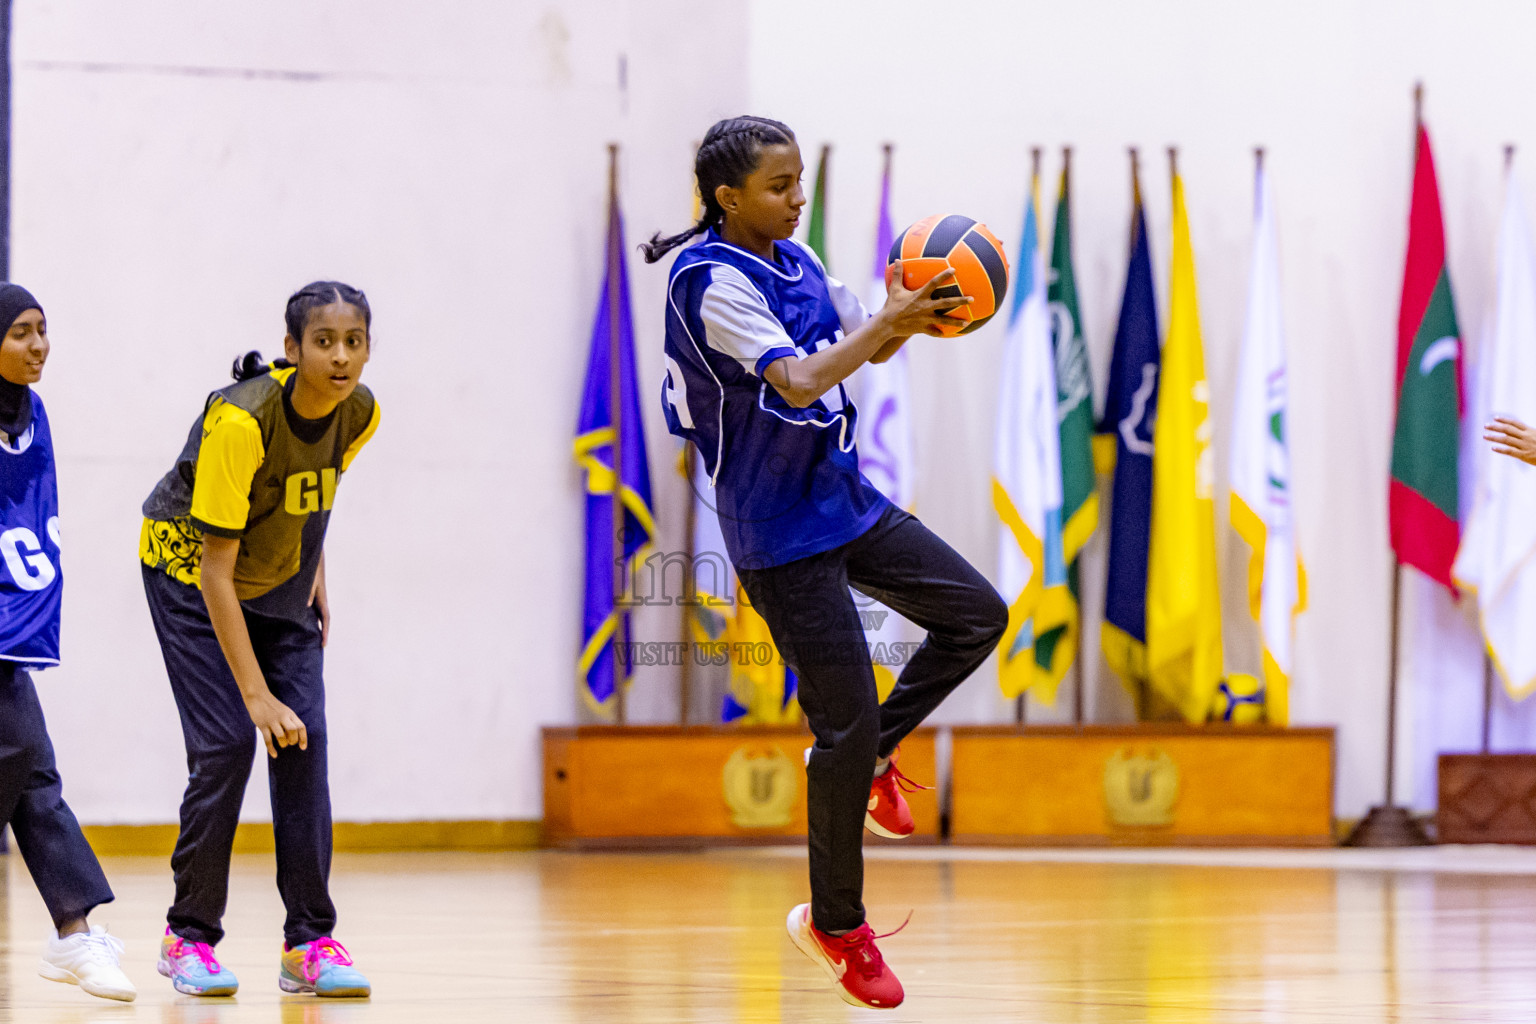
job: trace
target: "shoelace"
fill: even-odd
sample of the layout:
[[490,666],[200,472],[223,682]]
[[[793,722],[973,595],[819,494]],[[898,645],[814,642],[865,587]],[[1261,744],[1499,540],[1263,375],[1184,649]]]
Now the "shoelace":
[[179,959],[187,954],[189,950],[196,955],[210,975],[222,972],[222,968],[215,955],[212,946],[203,942],[194,942],[190,943],[178,936],[168,951],[169,959]]
[[933,790],[934,787],[926,786],[916,782],[903,774],[893,760],[885,773],[875,777],[875,783],[888,787],[897,787],[906,792]]
[[105,932],[91,932],[84,935],[81,943],[93,961],[116,966],[125,947],[121,940]]
[[848,958],[857,974],[866,979],[876,977],[884,967],[883,957],[873,942],[895,935],[903,930],[911,920],[912,914],[910,910],[904,922],[891,932],[876,935],[866,924],[855,931],[839,937],[848,953]]
[[323,966],[322,961],[329,961],[341,966],[352,966],[353,962],[346,950],[339,942],[329,937],[322,937],[311,942],[305,953],[301,969],[305,981],[312,983],[318,979]]

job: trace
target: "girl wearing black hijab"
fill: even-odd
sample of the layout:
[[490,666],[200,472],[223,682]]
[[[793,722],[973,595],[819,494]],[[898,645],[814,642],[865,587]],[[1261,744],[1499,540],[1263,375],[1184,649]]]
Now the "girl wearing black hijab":
[[95,907],[114,898],[96,858],[63,796],[61,780],[30,671],[58,665],[62,574],[60,561],[57,490],[51,433],[42,401],[29,387],[39,380],[50,348],[42,308],[29,292],[16,284],[0,283],[0,323],[7,325],[0,347],[0,824],[9,823],[26,864],[57,927],[46,946],[39,974],[51,980],[74,984],[99,997],[131,1001],[137,992],[118,964],[123,945],[100,926],[89,927],[86,916]]

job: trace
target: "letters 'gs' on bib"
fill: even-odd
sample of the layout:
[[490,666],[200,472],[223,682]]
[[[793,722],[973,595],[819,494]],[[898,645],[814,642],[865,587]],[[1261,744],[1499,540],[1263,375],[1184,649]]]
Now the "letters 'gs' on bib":
[[781,828],[790,824],[792,811],[799,797],[799,778],[802,768],[778,747],[761,747],[743,746],[736,749],[725,763],[722,773],[723,796],[731,812],[733,825],[742,828]]
[[1106,814],[1112,825],[1123,827],[1167,826],[1174,822],[1174,811],[1179,795],[1179,770],[1171,756],[1154,746],[1139,753],[1130,747],[1122,747],[1108,758],[1103,769],[1103,786]]

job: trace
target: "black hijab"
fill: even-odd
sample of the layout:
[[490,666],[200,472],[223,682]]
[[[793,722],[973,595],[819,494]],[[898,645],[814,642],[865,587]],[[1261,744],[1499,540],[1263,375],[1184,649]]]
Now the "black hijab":
[[[0,432],[14,438],[25,432],[32,422],[31,392],[29,385],[13,383],[0,375]],[[30,309],[37,309],[41,312],[42,308],[35,298],[22,286],[11,283],[0,283],[0,320],[6,333],[22,313]]]

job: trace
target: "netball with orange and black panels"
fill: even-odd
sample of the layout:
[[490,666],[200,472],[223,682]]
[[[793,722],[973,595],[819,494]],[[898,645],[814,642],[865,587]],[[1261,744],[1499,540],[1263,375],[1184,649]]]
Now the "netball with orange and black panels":
[[933,298],[971,296],[972,302],[941,312],[966,322],[962,325],[944,329],[942,335],[949,337],[970,333],[988,322],[1001,307],[1007,290],[1009,267],[1002,243],[984,224],[962,215],[935,215],[914,223],[895,239],[888,258],[886,281],[888,287],[898,259],[902,262],[904,287],[911,290],[920,288],[933,277],[947,268],[954,268],[954,282],[934,290]]

